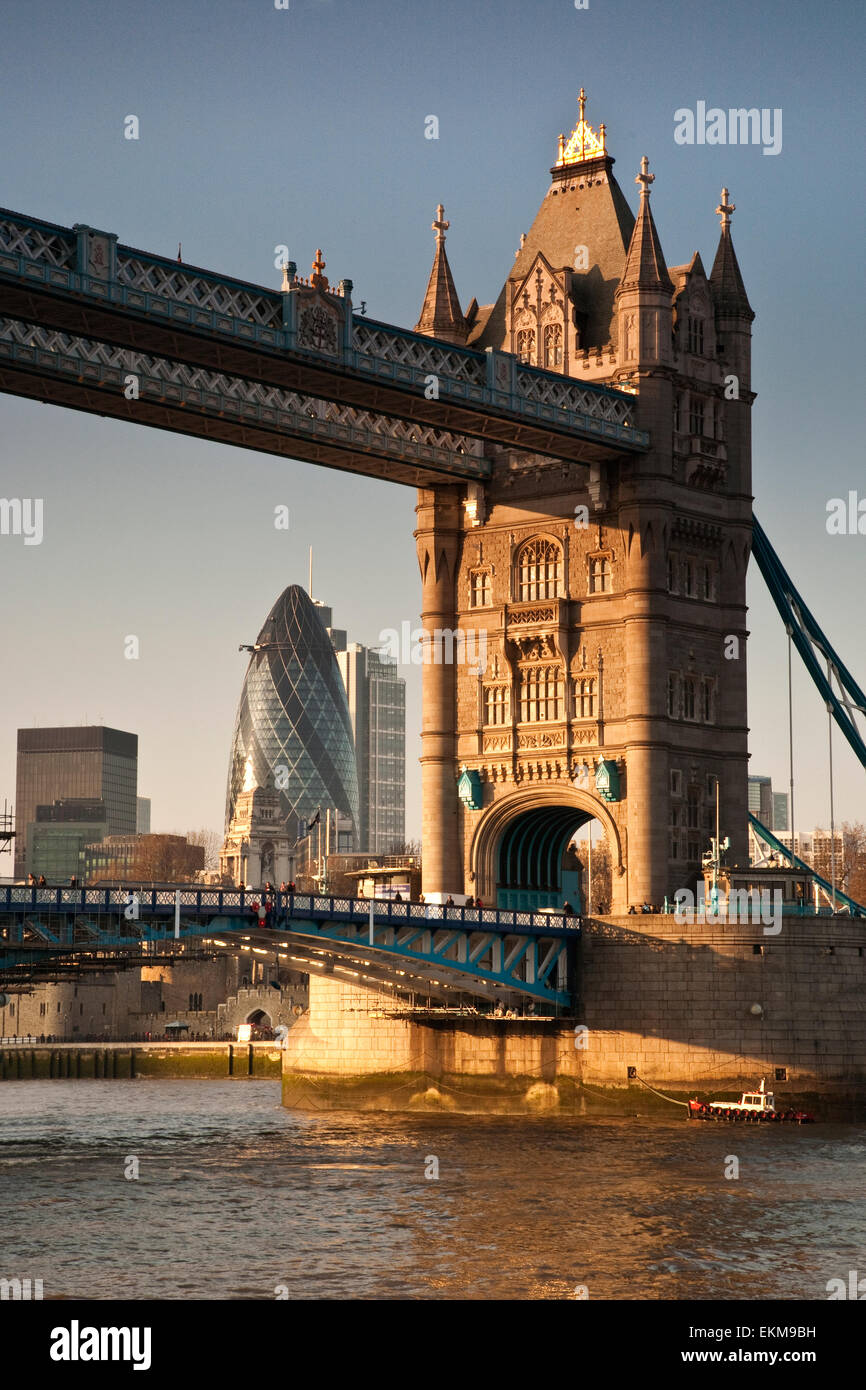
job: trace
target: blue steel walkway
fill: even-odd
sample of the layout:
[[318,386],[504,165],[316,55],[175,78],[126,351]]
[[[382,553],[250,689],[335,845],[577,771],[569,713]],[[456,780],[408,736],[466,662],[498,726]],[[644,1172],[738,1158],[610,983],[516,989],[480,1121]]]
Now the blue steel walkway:
[[352,959],[374,956],[389,978],[410,973],[426,980],[444,974],[454,987],[487,998],[501,997],[503,987],[561,1009],[573,1003],[574,946],[580,935],[579,918],[554,913],[471,908],[275,893],[272,910],[264,921],[253,906],[264,901],[261,892],[187,887],[145,890],[8,886],[0,889],[0,964],[9,980],[10,968],[43,965],[56,958],[129,952],[149,943],[235,937],[247,943],[256,932],[259,946],[289,945]]

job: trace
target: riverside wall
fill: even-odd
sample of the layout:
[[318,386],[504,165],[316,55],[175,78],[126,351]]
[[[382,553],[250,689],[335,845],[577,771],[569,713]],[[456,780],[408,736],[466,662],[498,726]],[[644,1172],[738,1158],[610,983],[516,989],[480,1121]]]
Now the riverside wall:
[[103,1079],[278,1079],[280,1075],[280,1051],[275,1042],[239,1043],[67,1043],[41,1044],[19,1039],[12,1043],[0,1044],[0,1081],[32,1080]]
[[866,1118],[866,921],[842,917],[785,918],[778,935],[766,935],[760,922],[734,925],[676,922],[672,916],[603,917],[586,923],[579,946],[578,993],[574,1016],[568,1019],[497,1019],[487,1016],[397,1016],[393,996],[320,977],[310,977],[310,1007],[291,1030],[283,1054],[283,1100],[285,1105],[310,1108],[362,1108],[530,1111],[542,1109],[582,1113],[685,1113],[647,1088],[656,1088],[674,1100],[738,1093],[765,1077],[779,1104],[798,1104],[831,1118]]

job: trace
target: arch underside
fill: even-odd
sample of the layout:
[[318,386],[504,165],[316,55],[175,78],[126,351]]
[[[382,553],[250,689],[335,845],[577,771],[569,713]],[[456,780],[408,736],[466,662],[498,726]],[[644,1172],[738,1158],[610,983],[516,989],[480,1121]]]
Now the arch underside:
[[576,865],[565,869],[562,858],[572,837],[592,819],[597,819],[604,830],[614,873],[614,895],[619,883],[626,883],[622,833],[605,803],[587,791],[573,786],[522,788],[495,800],[480,817],[469,851],[468,875],[476,893],[486,902],[503,909],[532,910],[548,907],[560,910],[567,899],[577,912],[580,908],[580,875]]
[[578,912],[581,908],[578,872],[563,867],[563,855],[575,833],[593,817],[588,811],[572,806],[552,806],[528,811],[511,822],[501,837],[498,858],[497,907],[518,909],[561,908],[566,898]]

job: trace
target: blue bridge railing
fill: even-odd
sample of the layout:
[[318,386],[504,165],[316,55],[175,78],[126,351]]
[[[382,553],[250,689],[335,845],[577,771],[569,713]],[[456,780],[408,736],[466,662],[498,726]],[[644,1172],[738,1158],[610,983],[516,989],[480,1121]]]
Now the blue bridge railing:
[[[106,888],[36,887],[9,885],[0,888],[0,919],[25,915],[115,915],[133,925],[134,920],[172,919],[178,905],[184,918],[234,918],[248,916],[251,928],[260,922],[259,909],[266,901],[261,891],[191,887],[142,889],[138,888]],[[264,920],[278,930],[295,919],[310,919],[363,922],[369,920],[371,905],[375,923],[395,925],[447,924],[472,930],[530,933],[579,929],[580,918],[560,913],[485,908],[451,907],[429,903],[360,899],[346,897],[275,893],[269,897],[272,906]],[[129,919],[125,912],[134,905],[138,917]]]

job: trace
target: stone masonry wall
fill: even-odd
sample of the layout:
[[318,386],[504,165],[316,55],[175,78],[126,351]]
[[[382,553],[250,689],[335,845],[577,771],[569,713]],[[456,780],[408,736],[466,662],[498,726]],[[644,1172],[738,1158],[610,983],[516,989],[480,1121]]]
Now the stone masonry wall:
[[[765,936],[760,924],[733,926],[676,923],[672,917],[632,916],[587,923],[581,946],[577,1013],[570,1021],[451,1016],[419,1022],[393,1017],[393,997],[317,977],[310,978],[310,1009],[291,1031],[284,1054],[284,1078],[316,1077],[356,1082],[403,1073],[435,1079],[486,1078],[494,1084],[515,1080],[553,1084],[567,1079],[589,1089],[634,1087],[627,1070],[634,1067],[638,1078],[662,1089],[711,1091],[753,1086],[762,1074],[778,1092],[866,1088],[866,923],[843,918],[785,919],[779,936]],[[775,1081],[775,1069],[785,1067],[786,1082]]]

